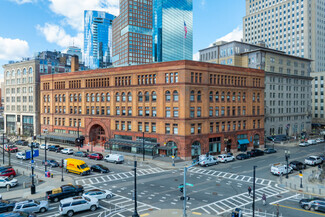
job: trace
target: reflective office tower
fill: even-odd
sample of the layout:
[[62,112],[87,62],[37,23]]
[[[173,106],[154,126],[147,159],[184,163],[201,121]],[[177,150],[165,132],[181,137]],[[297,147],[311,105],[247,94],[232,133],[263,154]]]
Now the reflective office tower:
[[260,41],[264,42],[271,48],[283,51],[289,54],[303,57],[314,60],[312,63],[312,71],[325,71],[325,0],[246,0],[246,15],[243,19],[243,38],[245,42],[256,44]]
[[131,65],[140,64],[144,64],[152,62],[152,0],[120,0],[120,15],[114,20],[112,25],[113,33],[113,65],[116,66]]
[[153,54],[155,62],[161,62],[179,60],[185,59],[192,60],[193,50],[193,38],[192,34],[193,26],[193,9],[192,0],[154,0],[153,13]]
[[111,27],[112,21],[115,17],[115,16],[105,12],[100,11],[96,11],[86,10],[84,13],[84,55],[85,65],[93,69],[106,67],[111,65]]
[[78,57],[79,63],[82,63],[82,53],[81,48],[74,46],[70,46],[65,50],[61,52],[67,54],[68,54],[72,56],[75,55],[79,56]]

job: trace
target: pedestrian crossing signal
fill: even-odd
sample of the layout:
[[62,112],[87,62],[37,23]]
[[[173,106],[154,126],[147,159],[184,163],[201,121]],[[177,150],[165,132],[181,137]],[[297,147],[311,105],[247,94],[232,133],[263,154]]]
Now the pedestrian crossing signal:
[[[181,196],[180,199],[181,200],[183,201],[184,200],[184,196]],[[188,197],[187,195],[186,200],[189,201],[190,199],[189,195]]]

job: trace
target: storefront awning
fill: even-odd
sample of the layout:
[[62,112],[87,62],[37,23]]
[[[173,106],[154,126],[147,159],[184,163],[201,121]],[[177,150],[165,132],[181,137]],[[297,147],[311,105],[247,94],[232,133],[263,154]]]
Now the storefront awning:
[[[141,141],[128,140],[118,139],[111,139],[105,144],[111,145],[115,145],[133,147],[142,148],[143,146],[143,142]],[[154,143],[144,142],[144,148],[147,149],[151,149],[156,148],[160,145],[158,143]]]
[[237,141],[239,145],[245,144],[249,144],[249,140],[247,139],[241,139]]

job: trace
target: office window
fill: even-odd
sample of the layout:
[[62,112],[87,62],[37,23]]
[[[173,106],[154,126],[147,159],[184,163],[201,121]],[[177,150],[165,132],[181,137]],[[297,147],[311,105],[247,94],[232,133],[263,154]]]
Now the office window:
[[178,124],[173,124],[173,134],[177,135],[178,133]]
[[170,134],[170,125],[171,124],[167,123],[165,125],[165,134]]
[[173,107],[173,117],[178,117],[179,114],[178,107]]

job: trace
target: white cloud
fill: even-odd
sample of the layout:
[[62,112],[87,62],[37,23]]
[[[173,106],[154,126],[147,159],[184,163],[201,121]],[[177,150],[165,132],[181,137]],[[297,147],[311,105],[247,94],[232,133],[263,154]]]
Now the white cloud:
[[195,61],[199,61],[200,58],[199,54],[200,55],[198,51],[197,53],[193,54],[193,60]]
[[47,23],[42,28],[39,24],[35,27],[45,36],[47,41],[51,43],[55,43],[60,46],[62,47],[66,47],[70,46],[74,43],[75,46],[82,47],[83,43],[83,35],[82,33],[78,33],[77,36],[73,37],[66,33],[64,29],[61,27],[60,26]]
[[29,47],[28,42],[23,40],[17,39],[4,38],[0,37],[0,60],[17,60],[21,58],[21,57],[25,57],[28,55]]
[[[238,27],[232,30],[233,31],[229,33],[222,37],[217,39],[215,42],[222,41],[230,42],[231,41],[241,41],[243,35],[243,31],[238,25]],[[209,45],[211,46],[214,44]]]
[[32,3],[37,2],[37,0],[9,0],[18,4]]
[[119,15],[119,0],[50,0],[50,8],[53,12],[57,14],[65,17],[62,23],[69,25],[80,32],[83,31],[84,10],[95,10],[104,11],[110,13],[114,15]]

